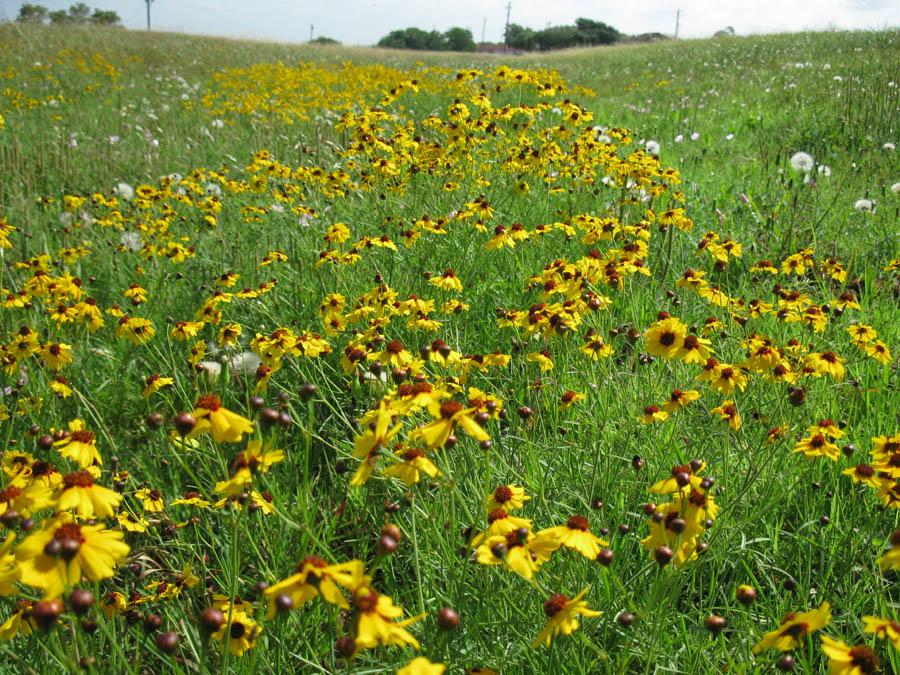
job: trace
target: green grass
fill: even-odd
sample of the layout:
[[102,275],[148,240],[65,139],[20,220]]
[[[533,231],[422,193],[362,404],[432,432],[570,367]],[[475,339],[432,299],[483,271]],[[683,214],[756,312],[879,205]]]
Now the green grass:
[[[201,582],[172,599],[155,598],[109,620],[93,605],[89,632],[67,606],[59,627],[2,644],[16,671],[78,670],[92,656],[96,672],[383,672],[409,664],[414,650],[381,646],[345,662],[334,646],[355,625],[355,614],[316,599],[269,622],[257,582],[280,582],[309,554],[333,563],[362,560],[375,588],[420,621],[409,628],[427,657],[455,672],[480,666],[506,672],[771,672],[779,655],[750,648],[785,615],[832,603],[830,636],[875,647],[887,673],[900,667],[894,647],[863,633],[862,616],[896,616],[896,577],[876,564],[897,522],[896,512],[840,472],[868,459],[873,437],[898,433],[896,365],[883,366],[853,346],[845,328],[855,321],[872,325],[893,352],[898,348],[897,275],[884,269],[898,253],[900,159],[897,123],[900,33],[821,33],[675,42],[500,58],[240,42],[167,34],[9,26],[0,26],[0,111],[6,126],[0,130],[0,215],[16,228],[4,253],[1,286],[15,294],[31,275],[13,263],[83,244],[91,255],[49,267],[52,275],[71,273],[103,311],[113,306],[153,322],[157,336],[140,346],[115,336],[116,316],[93,334],[81,323],[56,324],[48,315],[57,302],[35,295],[32,307],[0,310],[0,342],[8,345],[23,324],[40,332],[40,340],[70,343],[75,361],[60,371],[76,393],[62,399],[48,388],[57,373],[34,356],[2,376],[8,412],[26,397],[43,397],[43,406],[1,422],[9,452],[30,452],[66,473],[75,467],[37,440],[79,417],[96,433],[104,465],[100,483],[124,494],[123,507],[150,520],[148,532],[125,535],[132,550],[113,578],[88,584],[98,599],[110,590],[154,596],[147,582],[173,581],[188,563]],[[509,354],[509,368],[473,369],[464,383],[500,398],[506,416],[486,422],[490,448],[461,432],[457,446],[429,453],[443,476],[409,486],[381,475],[386,457],[367,484],[352,488],[354,439],[366,431],[358,421],[392,390],[390,381],[345,375],[339,362],[353,331],[327,336],[316,309],[328,293],[341,293],[350,304],[383,282],[399,293],[442,302],[457,297],[471,306],[429,333],[395,316],[379,332],[416,354],[438,337],[462,354]],[[632,242],[634,235],[586,245],[560,227],[510,248],[488,249],[495,225],[560,225],[580,215],[617,216],[625,226],[679,205],[695,223],[691,233],[652,224],[644,264],[653,274],[627,276],[622,291],[597,284],[589,289],[613,300],[606,311],[586,312],[568,337],[545,337],[498,325],[498,310],[526,309],[544,300],[532,279],[552,264]],[[270,382],[264,404],[291,418],[266,429],[251,404],[254,376],[223,372],[214,382],[190,366],[188,350],[199,337],[214,342],[218,328],[210,325],[188,343],[167,337],[175,322],[191,320],[227,271],[242,275],[230,293],[278,278],[271,293],[219,305],[224,321],[242,325],[241,347],[281,326],[322,334],[333,351],[318,357],[287,357]],[[846,363],[845,378],[806,377],[804,404],[791,405],[788,386],[751,373],[746,390],[725,396],[694,380],[700,367],[647,356],[644,335],[662,310],[700,328],[709,316],[723,322],[709,337],[719,361],[741,364],[749,336],[764,333],[782,348],[793,338],[811,352],[835,351]],[[254,479],[253,490],[270,492],[275,512],[167,506],[162,513],[144,513],[136,489],[158,489],[167,503],[192,490],[211,500],[242,444],[216,444],[206,435],[187,453],[170,440],[175,418],[208,390],[221,396],[226,407],[258,421],[253,435],[285,451],[285,459]],[[532,498],[522,511],[538,532],[582,514],[609,543],[614,562],[606,568],[567,549],[556,552],[530,583],[514,573],[473,561],[470,533],[485,528],[484,497],[500,484],[520,484]],[[648,533],[644,504],[670,501],[648,489],[694,457],[706,460],[719,512],[699,558],[678,568],[658,565],[639,543]],[[675,168],[683,181],[649,202],[623,200],[629,191],[602,183],[603,162],[592,183],[575,174],[597,158],[579,155],[559,127],[566,99],[580,104],[594,119],[564,123],[577,132],[593,125],[631,129],[632,144],[617,149],[622,160],[648,140],[658,141],[660,168]],[[829,315],[823,332],[767,314],[744,321],[675,283],[687,268],[702,270],[730,297],[776,303],[773,284],[805,293],[820,306],[851,290],[862,308]],[[522,116],[471,133],[479,141],[428,166],[429,153],[404,147],[400,126],[409,119],[420,141],[450,140],[423,121],[432,114],[445,121],[457,96],[477,115],[470,98],[482,81],[494,106],[547,103],[525,130]],[[398,118],[378,123],[384,140],[394,136],[399,177],[362,178],[370,155],[349,156],[354,130],[335,128],[343,113],[378,106],[389,89],[413,78],[421,86],[382,106]],[[249,599],[264,630],[256,648],[237,658],[202,636],[197,619],[216,593]],[[530,646],[546,622],[542,604],[555,592],[573,596],[587,587],[587,606],[603,613],[537,651]],[[820,418],[844,422],[853,457],[806,459],[790,450]],[[402,233],[423,217],[444,218],[481,195],[496,209],[483,232],[459,220],[405,248]],[[186,196],[108,207],[91,204],[92,193],[110,196],[119,182],[160,188],[160,177],[180,173]],[[552,165],[514,170],[502,162],[519,136],[561,147]],[[645,406],[663,404],[673,388],[700,390],[703,396],[662,425],[640,424]],[[501,65],[541,71],[539,82],[565,80],[566,90],[548,96],[490,76]],[[749,269],[761,258],[775,263],[809,246],[816,265],[804,276],[771,275]],[[321,252],[386,234],[398,249],[359,246],[361,259],[353,265],[316,265]],[[719,271],[698,244],[708,230],[741,243],[744,253]],[[177,263],[121,245],[129,231],[151,246],[194,246],[194,256]],[[816,634],[793,654],[798,672],[821,672],[827,661]],[[142,625],[151,612],[181,638],[176,652],[164,655]],[[611,358],[592,361],[578,350],[590,328],[616,349]],[[800,150],[831,169],[805,180],[789,161]],[[404,534],[395,553],[378,554],[379,529],[390,521]],[[733,397],[744,424],[735,432],[709,410]],[[202,193],[212,183],[222,192],[215,227],[205,223]],[[343,166],[357,188],[324,189],[315,167],[327,174]],[[441,290],[428,281],[450,267],[465,284],[462,295]],[[19,598],[40,599],[40,589],[22,585],[5,599],[0,622],[11,615]],[[145,401],[142,378],[156,372],[175,384]],[[830,256],[849,269],[845,282],[834,282],[817,269]],[[436,628],[440,608],[455,608],[461,625],[449,633]],[[337,221],[350,227],[350,240],[332,245],[322,238]],[[734,599],[738,584],[756,587],[760,598],[747,609]],[[148,291],[148,301],[132,307],[122,293],[135,282]],[[545,348],[555,369],[544,373],[526,356]],[[703,628],[709,615],[723,616],[728,626],[717,637]],[[432,417],[424,412],[402,421],[404,438]],[[485,71],[469,85],[455,81],[458,68]],[[567,390],[587,396],[564,411],[557,406]],[[85,204],[65,214],[64,195],[88,196]],[[787,433],[767,446],[766,433],[777,424]],[[428,379],[459,373],[430,364]],[[275,249],[288,261],[257,266]],[[265,150],[291,173],[253,156]],[[871,213],[854,207],[863,198],[875,201]],[[630,627],[616,620],[623,611],[636,615]],[[318,388],[308,400],[300,393],[305,382]],[[28,535],[18,524],[15,547]],[[123,221],[102,224],[111,211]]]

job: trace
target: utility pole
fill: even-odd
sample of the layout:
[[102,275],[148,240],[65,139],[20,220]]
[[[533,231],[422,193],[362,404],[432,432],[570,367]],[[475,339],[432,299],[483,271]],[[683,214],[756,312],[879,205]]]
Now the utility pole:
[[483,19],[483,26],[481,39],[481,43],[485,43],[486,22],[486,19],[487,18]]
[[679,8],[676,12],[676,17],[675,36],[674,36],[677,40],[679,31],[680,23],[680,10]]
[[508,45],[508,36],[509,22],[511,7],[511,0],[507,3],[507,11],[505,28],[504,37],[504,54]]
[[314,26],[312,23],[310,26],[310,36],[309,41],[312,42],[313,40],[313,34]]
[[150,6],[153,0],[145,0],[147,11],[147,30],[150,31],[151,29],[151,21]]

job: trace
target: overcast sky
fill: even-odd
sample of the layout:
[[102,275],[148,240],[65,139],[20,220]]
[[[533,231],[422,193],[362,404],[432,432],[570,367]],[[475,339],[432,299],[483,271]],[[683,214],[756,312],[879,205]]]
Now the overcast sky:
[[[455,25],[471,29],[475,40],[502,41],[506,14],[506,0],[152,0],[151,17],[153,29],[289,42],[308,41],[312,25],[314,37],[328,36],[348,45],[372,45],[392,30],[413,26],[442,32]],[[606,22],[626,34],[649,32],[675,33],[676,11],[681,10],[679,35],[683,37],[707,37],[718,30],[732,25],[738,35],[818,29],[868,29],[900,26],[900,0],[643,0],[628,2],[600,2],[588,0],[512,0],[510,22],[537,29],[552,25],[572,24],[578,16]],[[84,0],[89,6],[115,10],[128,28],[146,28],[146,0]],[[15,18],[22,3],[17,0],[0,0],[0,17]],[[30,0],[52,9],[68,8],[72,0]]]

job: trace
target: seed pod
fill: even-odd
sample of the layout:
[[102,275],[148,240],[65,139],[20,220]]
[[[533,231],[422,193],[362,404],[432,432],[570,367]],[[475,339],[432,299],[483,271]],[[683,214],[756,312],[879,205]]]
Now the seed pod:
[[377,544],[378,552],[382,555],[389,555],[396,551],[398,545],[396,540],[391,537],[385,535],[380,537]]
[[384,536],[390,537],[399,543],[402,539],[402,535],[400,530],[398,526],[394,524],[389,524],[382,527],[380,534]]
[[55,626],[61,613],[64,609],[62,601],[57,599],[46,601],[39,601],[33,604],[31,611],[32,617],[41,629],[48,630]]
[[196,423],[196,419],[191,413],[183,412],[176,415],[174,422],[176,429],[181,436],[185,436],[192,431]]
[[336,652],[342,657],[346,659],[352,658],[356,650],[356,644],[354,639],[350,636],[343,636],[336,641],[335,648]]
[[459,623],[459,617],[456,611],[449,607],[445,607],[440,610],[438,614],[437,621],[438,626],[441,630],[448,631],[457,627]]
[[607,567],[612,563],[614,555],[613,551],[610,549],[602,549],[598,554],[596,559],[598,563],[599,563],[605,567]]
[[170,654],[174,653],[177,649],[179,645],[180,639],[176,633],[170,631],[159,633],[156,638],[156,642],[157,646],[163,653]]
[[662,567],[668,564],[674,556],[672,549],[666,546],[660,546],[654,550],[654,558],[661,568]]
[[634,614],[630,613],[621,613],[617,618],[617,622],[623,627],[627,627],[631,626],[634,622],[636,618]]
[[157,631],[162,625],[162,621],[160,617],[156,614],[151,613],[146,616],[144,620],[143,626],[145,631],[149,633]]
[[789,672],[794,669],[795,659],[791,654],[783,654],[776,663],[776,667],[783,672]]
[[737,588],[736,597],[737,599],[743,606],[748,607],[756,601],[758,595],[756,590],[752,587],[748,585],[742,585]]
[[278,613],[283,613],[291,610],[294,606],[293,598],[286,594],[277,594],[274,599],[274,604]]
[[226,619],[224,615],[220,610],[213,608],[206,608],[201,614],[198,623],[200,628],[203,633],[210,634],[216,631],[225,623]]
[[84,589],[74,589],[68,599],[69,605],[73,613],[80,616],[85,614],[89,611],[95,600],[94,594],[90,590]]
[[706,619],[705,626],[707,630],[715,636],[718,636],[721,631],[726,627],[726,621],[723,617],[716,615],[711,615]]

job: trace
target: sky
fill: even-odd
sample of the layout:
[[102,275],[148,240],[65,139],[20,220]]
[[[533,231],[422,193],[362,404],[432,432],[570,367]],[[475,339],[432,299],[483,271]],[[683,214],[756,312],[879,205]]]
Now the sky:
[[[412,26],[442,32],[455,25],[470,29],[476,41],[502,42],[508,0],[216,0],[152,0],[151,23],[153,29],[283,42],[303,42],[313,37],[327,36],[348,45],[372,45],[391,31]],[[730,25],[738,35],[809,30],[848,29],[875,29],[900,26],[900,0],[641,0],[637,2],[600,2],[589,0],[511,0],[510,22],[535,29],[572,23],[581,16],[606,23],[626,34],[654,32],[675,34],[676,14],[680,9],[679,37],[707,37]],[[117,11],[127,29],[146,28],[146,0],[84,0],[89,6]],[[0,18],[14,19],[22,3],[17,0],[0,0]],[[68,8],[72,0],[30,0],[51,10]]]

